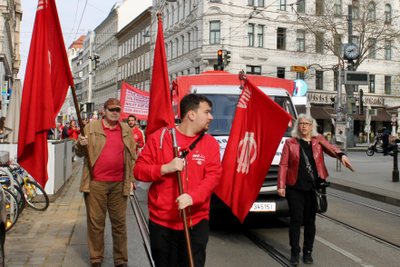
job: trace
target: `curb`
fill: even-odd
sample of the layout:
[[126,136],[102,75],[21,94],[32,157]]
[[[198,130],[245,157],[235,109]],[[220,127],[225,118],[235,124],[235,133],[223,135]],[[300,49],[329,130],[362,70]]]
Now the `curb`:
[[400,199],[395,197],[377,193],[368,191],[358,188],[355,187],[337,183],[331,181],[331,187],[338,190],[351,193],[354,194],[371,199],[385,203],[393,205],[400,207]]

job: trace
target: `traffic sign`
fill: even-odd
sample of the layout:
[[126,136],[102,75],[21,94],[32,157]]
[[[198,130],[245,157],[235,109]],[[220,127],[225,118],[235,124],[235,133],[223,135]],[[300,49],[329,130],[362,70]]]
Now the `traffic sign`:
[[305,66],[291,66],[290,69],[290,71],[295,72],[307,72],[308,68]]
[[343,83],[347,85],[369,85],[369,72],[351,71],[344,71],[344,81]]

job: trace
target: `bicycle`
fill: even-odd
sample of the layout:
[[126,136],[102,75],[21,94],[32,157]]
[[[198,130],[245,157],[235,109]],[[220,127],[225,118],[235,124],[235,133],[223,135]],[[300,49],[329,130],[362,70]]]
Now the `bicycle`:
[[13,162],[9,167],[12,174],[14,178],[17,182],[21,188],[27,205],[34,209],[39,211],[43,211],[47,209],[49,205],[49,198],[47,194],[43,188],[35,181],[33,177],[17,164]]

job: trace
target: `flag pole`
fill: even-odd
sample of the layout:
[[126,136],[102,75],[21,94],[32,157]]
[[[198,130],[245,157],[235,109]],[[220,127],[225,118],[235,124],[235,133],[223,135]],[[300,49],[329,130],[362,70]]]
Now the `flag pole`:
[[[187,221],[187,217],[186,208],[182,210],[182,219],[184,226],[185,237],[187,248],[188,255],[189,259],[190,267],[194,267],[194,262],[192,252],[190,236]],[[178,148],[175,129],[173,128],[172,127],[171,131],[173,142],[174,157],[179,157]],[[177,176],[179,192],[179,195],[182,195],[184,193],[181,179],[181,173],[182,172],[178,171],[176,172]]]
[[[80,128],[80,132],[82,136],[85,136],[84,125],[81,116],[80,106],[79,105],[76,93],[75,86],[71,86],[71,90],[73,97],[75,109],[77,114],[78,122]],[[90,158],[88,146],[86,145],[87,146],[83,146],[83,148],[84,154],[87,160],[90,177],[93,179],[93,177],[92,162]]]

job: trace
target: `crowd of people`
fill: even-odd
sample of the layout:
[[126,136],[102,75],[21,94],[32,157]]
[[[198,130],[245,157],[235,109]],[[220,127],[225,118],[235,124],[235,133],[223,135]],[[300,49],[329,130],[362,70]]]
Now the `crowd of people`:
[[[212,112],[212,102],[205,96],[189,94],[180,101],[181,123],[171,129],[164,127],[146,137],[139,127],[139,123],[134,115],[130,115],[125,122],[121,122],[121,105],[118,99],[110,98],[104,104],[104,116],[97,120],[93,120],[86,124],[83,136],[73,120],[62,128],[63,137],[75,139],[76,156],[87,156],[82,173],[80,190],[84,195],[87,217],[88,243],[91,266],[101,266],[104,255],[104,231],[107,212],[111,223],[113,242],[113,257],[115,266],[123,267],[128,265],[127,231],[126,218],[127,200],[130,193],[136,189],[135,180],[151,183],[148,193],[150,243],[152,256],[156,267],[188,266],[191,261],[198,267],[205,266],[207,245],[209,236],[209,213],[211,196],[218,184],[222,173],[219,145],[215,138],[206,133],[213,119]],[[300,246],[300,228],[304,223],[303,263],[312,264],[314,260],[312,254],[316,228],[315,182],[312,177],[325,180],[328,174],[323,157],[323,152],[340,159],[347,166],[351,166],[348,157],[316,131],[316,121],[308,115],[300,114],[293,128],[292,138],[287,139],[283,149],[278,177],[278,194],[288,200],[290,216],[289,236],[291,251],[290,265],[295,266],[299,264]],[[191,253],[186,249],[185,230],[186,222],[191,242]],[[183,181],[179,186],[177,176]],[[179,147],[173,145],[176,139]],[[188,220],[183,222],[182,217]]]

